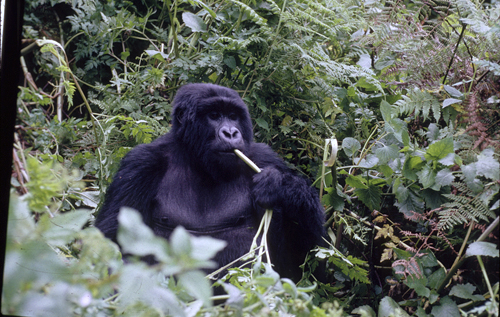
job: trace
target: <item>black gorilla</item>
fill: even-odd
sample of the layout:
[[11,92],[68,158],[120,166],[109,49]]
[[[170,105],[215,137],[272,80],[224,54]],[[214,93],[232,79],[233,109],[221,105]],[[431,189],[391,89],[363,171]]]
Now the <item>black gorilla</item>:
[[[306,253],[322,241],[324,214],[316,193],[303,179],[295,175],[267,145],[252,142],[253,132],[248,110],[238,93],[228,88],[210,84],[189,84],[179,89],[174,100],[172,131],[151,143],[137,146],[127,154],[107,193],[105,202],[96,219],[96,226],[109,238],[115,240],[118,226],[117,215],[121,206],[127,206],[139,210],[146,224],[150,226],[157,235],[168,238],[174,227],[181,225],[195,235],[208,235],[228,242],[228,246],[216,256],[215,260],[220,267],[248,252],[265,208],[273,208],[273,214],[268,239],[272,262],[279,275],[297,280],[302,276],[299,265],[303,263]],[[262,171],[258,175],[233,153],[233,149],[239,149],[260,167]]]

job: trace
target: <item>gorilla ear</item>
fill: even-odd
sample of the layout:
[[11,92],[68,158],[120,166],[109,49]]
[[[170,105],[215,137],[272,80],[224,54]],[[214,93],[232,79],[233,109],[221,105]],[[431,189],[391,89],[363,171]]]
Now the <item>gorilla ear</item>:
[[182,125],[184,120],[184,112],[186,112],[182,109],[175,109],[178,111],[175,111],[175,118],[180,125]]

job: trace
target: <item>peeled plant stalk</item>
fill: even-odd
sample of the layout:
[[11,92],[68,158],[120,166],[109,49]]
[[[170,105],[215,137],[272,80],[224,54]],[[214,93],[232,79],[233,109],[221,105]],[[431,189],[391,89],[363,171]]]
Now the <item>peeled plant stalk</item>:
[[[261,241],[259,254],[259,258],[261,258],[264,251],[265,250],[266,255],[268,264],[271,264],[271,262],[267,244],[267,235],[270,224],[272,217],[273,209],[266,209],[265,213],[262,219],[256,234],[253,239],[249,254],[249,255],[253,257],[254,251],[257,247],[257,239],[263,229],[263,232]],[[251,168],[257,173],[261,173],[261,169],[252,161],[240,151],[237,149],[233,150],[237,156],[241,159]]]

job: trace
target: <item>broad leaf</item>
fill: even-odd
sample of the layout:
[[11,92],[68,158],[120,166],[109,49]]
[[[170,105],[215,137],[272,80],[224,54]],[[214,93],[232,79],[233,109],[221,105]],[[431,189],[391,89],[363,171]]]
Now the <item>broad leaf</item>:
[[212,304],[210,297],[212,296],[212,289],[209,280],[205,278],[205,274],[201,271],[187,271],[177,276],[179,282],[190,294],[196,298],[201,300],[206,307],[210,307]]
[[226,247],[227,243],[226,241],[213,238],[209,236],[201,236],[199,237],[191,236],[191,257],[198,260],[203,261],[207,261],[213,258],[218,252],[222,250]]
[[451,95],[450,96],[455,98],[459,98],[463,97],[463,93],[458,90],[457,89],[453,87],[448,85],[444,85],[444,88],[447,93]]
[[129,309],[127,308],[134,303],[139,301],[158,309],[167,312],[173,316],[184,316],[184,311],[180,306],[178,300],[174,294],[168,289],[159,285],[156,275],[152,275],[144,263],[139,263],[126,265],[120,275],[119,286],[120,294],[118,304],[118,313],[121,314]]
[[427,282],[427,278],[425,277],[417,278],[413,275],[409,275],[404,283],[405,284],[409,287],[415,290],[416,293],[420,296],[429,297],[431,291],[426,286]]
[[374,167],[379,163],[379,159],[373,154],[368,154],[366,157],[361,160],[362,161],[357,162],[358,166],[366,168],[372,168]]
[[359,141],[351,137],[348,137],[344,139],[342,143],[342,147],[344,151],[348,157],[352,157],[361,147],[361,145]]
[[126,207],[122,207],[118,215],[119,226],[117,238],[124,252],[139,256],[154,255],[159,261],[167,261],[169,258],[167,254],[167,248],[168,248],[166,240],[156,236],[153,232],[152,229],[143,223],[141,215],[133,209]]
[[431,143],[435,141],[439,138],[440,133],[439,128],[435,123],[431,123],[428,128],[428,130],[426,133],[426,135],[428,139]]
[[462,103],[462,100],[452,98],[448,98],[443,101],[443,106],[441,107],[445,108],[450,105],[453,104]]
[[269,126],[267,122],[266,120],[265,122],[265,120],[261,118],[259,118],[255,119],[256,122],[259,126],[267,131],[269,131]]
[[451,296],[456,296],[465,299],[469,299],[475,301],[480,301],[485,300],[483,296],[479,294],[473,295],[474,291],[477,290],[475,286],[469,283],[465,284],[462,284],[454,285],[450,291],[449,294]]
[[380,105],[380,108],[383,119],[385,122],[389,122],[392,118],[393,114],[393,107],[387,101],[383,100]]
[[467,249],[465,256],[468,257],[477,255],[478,256],[484,256],[499,257],[499,251],[494,243],[493,243],[481,241],[479,242],[475,242],[470,244]]
[[397,302],[394,301],[391,297],[387,296],[385,296],[380,302],[379,308],[378,311],[378,317],[387,317],[392,316],[405,317],[409,317],[409,315],[399,306]]
[[441,298],[439,302],[440,305],[437,305],[433,306],[431,312],[434,317],[441,317],[460,316],[460,312],[457,305],[449,296],[444,296],[446,297]]
[[170,236],[169,240],[172,252],[178,256],[187,255],[191,254],[192,247],[191,244],[191,237],[187,231],[181,226],[177,226],[174,230]]
[[396,191],[396,197],[398,201],[394,204],[399,208],[399,211],[403,213],[407,217],[412,217],[414,212],[420,213],[423,211],[424,205],[423,199],[411,189],[400,185]]
[[435,182],[431,189],[433,189],[437,191],[439,191],[442,186],[450,186],[454,179],[455,178],[450,169],[443,169],[438,172],[435,177]]
[[476,165],[477,174],[488,178],[494,180],[500,180],[500,164],[497,159],[494,158],[494,152],[492,148],[488,148],[478,155],[478,160],[475,165]]
[[393,144],[389,146],[385,146],[376,150],[375,149],[375,154],[379,160],[379,164],[387,164],[389,161],[397,159],[399,156],[399,149],[397,145]]
[[40,218],[38,230],[43,230],[42,235],[49,244],[58,245],[63,245],[68,243],[75,238],[75,235],[78,234],[82,227],[89,221],[91,210],[85,209],[80,209],[78,210],[72,211],[57,215],[52,218],[47,214],[45,214]]
[[442,282],[443,282],[445,277],[446,277],[446,272],[444,268],[440,267],[435,271],[428,277],[428,286],[432,289],[437,289]]
[[182,15],[182,19],[187,27],[189,27],[192,31],[193,32],[206,32],[207,27],[205,23],[201,18],[194,14],[189,12],[183,12]]
[[446,138],[431,144],[427,150],[424,156],[426,160],[439,160],[444,158],[449,154],[454,152],[454,147],[453,140],[451,137],[447,137],[449,138]]
[[407,155],[406,159],[403,166],[403,176],[413,181],[417,181],[417,171],[421,169],[424,164],[425,164],[421,157],[417,156],[413,156]]
[[457,158],[460,158],[454,153],[450,153],[445,157],[437,161],[440,163],[445,166],[451,166],[455,164],[459,164],[456,161]]
[[366,179],[359,175],[355,176],[351,175],[350,174],[346,180],[346,183],[350,186],[354,188],[360,188],[367,189],[368,187],[366,184]]
[[432,168],[430,164],[427,164],[422,170],[416,173],[420,182],[421,182],[424,189],[433,186],[436,180],[436,174]]
[[359,188],[354,191],[355,195],[357,195],[360,200],[371,210],[375,210],[373,209],[379,210],[380,208],[382,191],[380,187],[370,184],[367,188]]

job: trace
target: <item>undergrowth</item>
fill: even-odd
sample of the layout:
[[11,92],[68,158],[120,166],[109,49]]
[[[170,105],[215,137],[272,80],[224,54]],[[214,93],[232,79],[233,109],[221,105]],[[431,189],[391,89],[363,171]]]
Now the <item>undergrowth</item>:
[[[12,193],[1,313],[28,315],[90,315],[199,316],[204,315],[393,316],[434,316],[483,315],[498,316],[498,238],[500,173],[499,150],[500,6],[497,1],[444,0],[418,1],[235,1],[100,1],[28,0],[25,9],[21,62],[24,81],[19,90],[12,176]],[[248,267],[234,268],[217,282],[228,294],[224,297],[213,297],[209,281],[202,272],[212,266],[210,259],[224,244],[217,240],[192,237],[180,228],[169,242],[155,237],[132,210],[122,210],[120,238],[130,246],[131,261],[123,263],[119,248],[93,227],[93,220],[121,159],[134,145],[150,142],[170,129],[171,101],[178,87],[189,82],[211,82],[236,89],[249,107],[253,120],[256,141],[267,143],[317,188],[325,208],[328,247],[313,249],[303,265],[304,277],[298,284],[276,274],[271,266],[255,257]],[[156,266],[147,266],[138,260],[146,249],[161,259]],[[311,273],[318,264],[325,267],[328,283],[322,283]]]

